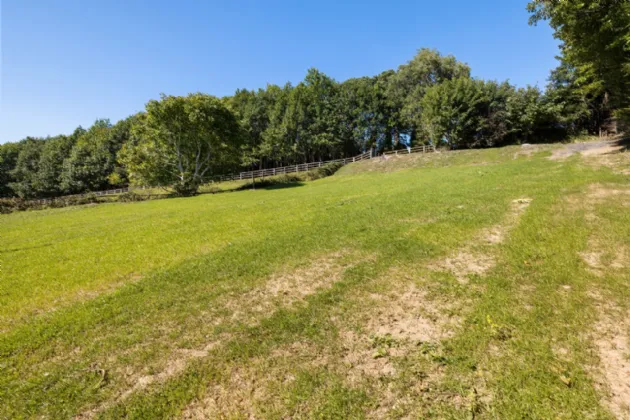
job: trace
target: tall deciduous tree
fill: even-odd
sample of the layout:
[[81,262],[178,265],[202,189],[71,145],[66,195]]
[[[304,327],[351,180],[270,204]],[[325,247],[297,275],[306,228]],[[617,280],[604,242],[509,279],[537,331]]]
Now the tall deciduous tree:
[[438,51],[424,48],[418,51],[415,57],[407,63],[400,66],[395,75],[389,79],[388,94],[390,109],[390,124],[392,128],[394,146],[398,143],[400,134],[408,134],[415,141],[415,131],[422,126],[422,99],[427,91],[431,87],[453,79],[470,77],[470,68],[465,64],[456,60],[454,56],[442,56]]
[[9,186],[16,195],[22,198],[33,198],[37,196],[37,175],[39,167],[39,162],[42,149],[46,140],[35,138],[27,138],[20,143],[20,150],[16,160],[15,165],[10,174],[13,179]]
[[160,100],[151,100],[146,107],[146,114],[134,124],[133,133],[138,139],[133,147],[126,147],[121,153],[121,160],[127,168],[129,176],[133,182],[150,186],[173,186],[176,192],[182,195],[191,195],[197,192],[199,186],[207,176],[219,172],[237,164],[242,138],[241,129],[234,114],[216,97],[197,93],[185,97],[162,95]]
[[608,107],[602,94],[596,92],[593,97],[591,90],[583,88],[576,68],[563,61],[558,67],[551,72],[546,91],[546,100],[555,116],[556,122],[562,126],[568,135],[576,135],[583,131],[596,134],[608,114]]
[[420,103],[423,111],[422,128],[434,143],[445,142],[452,147],[475,147],[481,145],[479,133],[483,126],[483,109],[486,105],[482,81],[475,80],[468,78],[459,78],[448,80],[427,89]]
[[41,197],[52,197],[60,195],[64,193],[62,185],[62,175],[64,159],[69,155],[77,139],[73,136],[68,136],[60,135],[46,140],[41,150],[38,165],[38,170],[35,178],[33,187],[37,191],[37,195]]
[[101,190],[110,187],[108,178],[116,165],[116,154],[121,145],[112,137],[112,125],[106,118],[95,122],[86,132],[81,135],[72,149],[69,156],[64,160],[61,178],[62,182],[62,188],[69,193],[78,193]]
[[542,20],[548,20],[555,32],[555,36],[562,41],[562,60],[578,71],[576,81],[585,96],[593,98],[601,98],[602,106],[609,107],[630,118],[630,2],[623,0],[585,0],[577,1],[555,0],[532,0],[528,5],[528,9],[531,13],[530,23],[534,24]]
[[13,173],[20,151],[22,144],[21,142],[19,143],[8,143],[0,145],[0,197],[5,196],[10,196],[14,195],[14,191],[11,187],[11,185],[15,180]]

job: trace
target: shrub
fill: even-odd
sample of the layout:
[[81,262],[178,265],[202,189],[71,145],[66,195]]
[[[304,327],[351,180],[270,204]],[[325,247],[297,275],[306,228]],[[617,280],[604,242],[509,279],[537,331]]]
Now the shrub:
[[0,214],[6,214],[10,213],[14,211],[26,210],[28,207],[26,200],[18,198],[4,198],[0,200]]
[[149,199],[150,197],[146,195],[139,194],[132,192],[125,192],[127,193],[120,194],[118,197],[118,201],[121,202],[131,202],[144,201]]
[[311,170],[305,173],[305,180],[315,180],[329,176],[334,174],[344,165],[338,162],[333,162]]

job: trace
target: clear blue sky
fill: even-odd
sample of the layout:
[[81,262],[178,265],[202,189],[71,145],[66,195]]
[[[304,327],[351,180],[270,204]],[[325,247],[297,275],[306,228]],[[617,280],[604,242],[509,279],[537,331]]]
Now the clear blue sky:
[[96,118],[110,118],[113,122],[143,109],[145,103],[161,93],[182,94],[199,91],[219,96],[229,95],[237,88],[258,88],[270,83],[300,82],[309,67],[315,67],[338,80],[379,73],[408,61],[420,47],[431,47],[469,63],[475,77],[510,81],[519,86],[530,84],[544,87],[550,70],[556,65],[557,45],[547,24],[528,27],[527,0],[425,0],[344,2],[339,0],[301,1],[121,0],[1,0],[2,93],[0,113],[0,142],[16,141],[28,135],[41,136],[72,132],[78,125],[89,126]]

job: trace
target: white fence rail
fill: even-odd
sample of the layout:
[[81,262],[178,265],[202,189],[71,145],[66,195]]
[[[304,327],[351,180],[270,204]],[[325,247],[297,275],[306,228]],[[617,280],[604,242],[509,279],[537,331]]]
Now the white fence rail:
[[367,152],[351,158],[347,158],[325,161],[306,163],[273,168],[242,172],[238,174],[219,176],[215,178],[220,181],[239,180],[245,180],[253,178],[259,178],[291,173],[304,172],[329,164],[336,163],[340,163],[343,165],[371,158],[372,152]]
[[[223,175],[212,178],[217,181],[247,180],[254,178],[260,178],[291,173],[304,172],[333,163],[340,163],[344,165],[374,158],[372,150],[354,157],[325,161],[313,162],[259,170],[242,172],[230,175]],[[30,201],[41,204],[51,203],[54,200],[61,200],[76,197],[85,197],[86,195],[107,196],[120,194],[143,188],[144,187],[127,187],[116,189],[64,196],[48,199],[39,199]],[[435,147],[431,145],[411,147],[410,148],[384,152],[381,156],[417,153],[431,153],[436,151]]]
[[436,151],[435,146],[431,145],[424,145],[422,146],[418,146],[407,149],[403,149],[385,152],[381,155],[401,155],[415,153],[431,153]]

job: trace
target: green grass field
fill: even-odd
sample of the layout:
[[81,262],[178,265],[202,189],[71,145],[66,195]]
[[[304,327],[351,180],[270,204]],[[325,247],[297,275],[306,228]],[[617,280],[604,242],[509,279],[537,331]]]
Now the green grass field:
[[352,164],[326,179],[272,188],[186,198],[74,207],[0,215],[0,418],[503,418],[624,418],[630,414],[630,152],[549,159],[557,146],[516,147],[400,157]]

